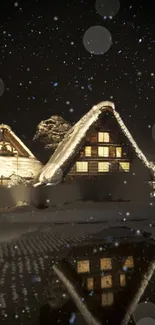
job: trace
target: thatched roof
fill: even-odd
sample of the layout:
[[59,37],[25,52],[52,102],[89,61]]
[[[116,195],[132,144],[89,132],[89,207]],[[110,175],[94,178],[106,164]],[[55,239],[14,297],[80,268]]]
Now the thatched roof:
[[7,135],[8,141],[10,141],[11,144],[15,146],[14,147],[19,149],[19,152],[21,149],[23,153],[24,151],[29,157],[34,158],[36,157],[33,154],[20,139],[11,129],[8,125],[4,124],[0,124],[0,130],[5,130],[7,131]]
[[55,179],[56,175],[61,174],[60,172],[64,165],[66,165],[68,162],[74,155],[77,149],[79,149],[82,143],[84,138],[89,130],[93,125],[99,119],[101,115],[108,110],[112,112],[118,123],[122,131],[126,137],[129,141],[137,156],[150,171],[154,174],[155,170],[155,166],[153,162],[149,161],[137,145],[135,141],[127,128],[121,118],[118,112],[116,112],[114,103],[109,101],[105,101],[98,104],[92,107],[93,108],[81,118],[66,134],[63,140],[58,146],[56,150],[46,165],[42,169],[38,176],[34,185],[35,187],[43,184],[52,183],[52,180]]

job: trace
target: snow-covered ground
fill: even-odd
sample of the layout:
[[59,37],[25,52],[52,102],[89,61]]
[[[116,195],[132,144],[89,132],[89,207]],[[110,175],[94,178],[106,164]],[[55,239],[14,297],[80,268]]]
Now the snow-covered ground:
[[73,204],[65,204],[53,207],[52,206],[47,209],[43,210],[36,209],[32,207],[20,207],[5,213],[4,212],[0,214],[0,221],[25,222],[52,222],[56,223],[89,222],[101,222],[112,219],[120,220],[124,217],[128,219],[137,218],[147,218],[155,216],[155,206],[154,204],[135,202],[118,202],[104,203],[82,202],[78,202]]

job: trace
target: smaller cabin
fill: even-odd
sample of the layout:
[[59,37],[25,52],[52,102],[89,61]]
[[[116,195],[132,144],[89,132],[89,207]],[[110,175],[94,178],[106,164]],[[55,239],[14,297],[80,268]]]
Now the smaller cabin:
[[0,186],[4,186],[11,187],[12,183],[14,186],[21,182],[30,183],[39,172],[42,166],[42,165],[35,157],[32,153],[26,146],[19,138],[11,129],[8,125],[1,124],[0,127]]

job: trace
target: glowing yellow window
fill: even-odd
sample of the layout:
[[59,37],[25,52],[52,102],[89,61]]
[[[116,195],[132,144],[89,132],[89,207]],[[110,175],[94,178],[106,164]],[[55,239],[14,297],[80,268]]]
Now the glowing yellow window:
[[103,270],[111,270],[112,268],[112,262],[110,258],[104,258],[100,259],[100,269]]
[[109,142],[110,138],[109,140],[109,133],[107,132],[99,132],[98,135],[98,142]]
[[80,162],[76,162],[76,171],[79,172],[88,172],[88,162],[84,162],[82,161]]
[[101,279],[101,288],[111,288],[112,286],[112,276],[110,275],[106,275],[108,276],[102,276]]
[[122,171],[129,172],[130,168],[130,163],[128,162],[119,162],[121,172]]
[[114,301],[114,297],[112,292],[108,292],[106,293],[102,293],[101,300],[101,305],[104,306],[111,306],[112,305]]
[[82,261],[78,261],[77,264],[77,272],[80,273],[86,273],[90,272],[90,267],[89,260],[84,260]]
[[103,157],[109,157],[109,147],[98,147],[98,156]]
[[134,263],[133,256],[128,256],[128,257],[125,262],[123,266],[123,267],[132,268],[134,267]]
[[120,147],[116,147],[116,156],[117,158],[122,157],[122,148]]
[[110,162],[98,162],[98,172],[109,172],[109,165],[110,167],[109,163]]
[[94,282],[93,278],[87,278],[87,289],[89,290],[93,290],[94,286]]
[[125,274],[120,274],[120,286],[122,287],[126,286],[126,279]]
[[91,156],[91,147],[90,146],[86,146],[85,149],[85,156]]

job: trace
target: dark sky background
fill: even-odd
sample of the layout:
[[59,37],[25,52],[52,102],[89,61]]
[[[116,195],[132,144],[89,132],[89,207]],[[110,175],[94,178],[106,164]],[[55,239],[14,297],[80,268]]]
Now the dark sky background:
[[[60,115],[70,122],[74,123],[94,105],[103,100],[110,100],[114,102],[118,111],[140,147],[151,158],[155,159],[155,31],[155,3],[142,0],[120,1],[120,8],[115,16],[114,11],[119,0],[107,0],[113,13],[109,18],[108,13],[97,14],[96,1],[104,4],[107,9],[106,0],[78,0],[49,0],[31,0],[19,1],[1,0],[0,5],[0,94],[0,122],[8,124],[27,145],[31,148],[32,139],[37,125],[42,119],[46,119],[55,114]],[[84,45],[85,34],[90,27],[94,27],[94,32],[91,39],[94,52],[101,46],[102,53],[98,54],[89,52]],[[102,35],[97,36],[95,26],[100,26],[107,29],[111,35],[112,42]],[[104,50],[109,41],[109,50]]]

